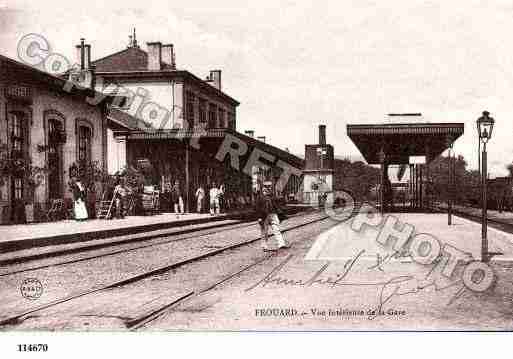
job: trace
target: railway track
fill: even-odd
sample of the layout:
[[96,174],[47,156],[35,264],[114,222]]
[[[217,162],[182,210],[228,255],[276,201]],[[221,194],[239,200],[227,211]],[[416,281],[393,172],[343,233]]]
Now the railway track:
[[[513,223],[502,221],[495,218],[488,216],[487,220],[491,226],[495,227],[508,233],[513,234]],[[453,208],[451,213],[473,221],[481,224],[481,216],[459,210]],[[445,207],[433,206],[432,209],[439,212],[447,213],[447,208]]]
[[168,303],[160,307],[131,320],[126,323],[127,329],[134,331],[141,328],[157,319],[175,307],[183,303],[209,291],[226,282],[231,279],[236,277],[248,270],[270,259],[275,254],[270,254],[253,262],[236,271],[225,276],[220,280],[218,280],[204,287],[189,291],[179,296],[174,298]]
[[[0,267],[14,264],[18,264],[41,259],[47,259],[51,257],[63,256],[77,253],[88,252],[105,248],[112,247],[139,242],[145,242],[164,237],[173,236],[174,238],[160,242],[155,243],[143,244],[135,247],[120,249],[105,253],[91,255],[80,258],[68,260],[64,260],[59,262],[25,268],[4,273],[0,273],[0,278],[6,276],[48,268],[77,263],[81,262],[130,252],[151,247],[162,246],[172,243],[192,239],[199,238],[230,230],[246,228],[254,225],[256,221],[251,221],[242,223],[241,222],[220,224],[216,224],[212,226],[201,227],[195,230],[191,229],[171,232],[165,232],[157,234],[150,234],[145,236],[113,242],[90,245],[85,247],[75,248],[48,253],[40,253],[27,256],[22,256],[0,261]],[[202,233],[176,238],[179,235],[200,232]],[[302,214],[295,214],[288,217],[293,218]],[[210,229],[216,229],[218,230],[208,231]]]
[[[249,245],[261,239],[259,236],[247,240],[228,245],[198,254],[182,260],[171,263],[170,264],[130,276],[121,280],[116,281],[70,295],[7,317],[0,320],[0,326],[14,325],[21,322],[27,317],[37,312],[86,296],[135,283],[147,278],[162,274],[195,262],[218,255],[225,252]],[[226,276],[220,281],[216,282],[206,288],[190,291],[161,307],[131,321],[127,323],[127,328],[132,329],[136,329],[159,316],[173,306],[191,297],[202,293],[213,288],[227,280],[272,257],[272,254],[256,262],[252,263],[235,273],[232,273]],[[315,223],[323,221],[331,217],[322,214],[320,217],[285,228],[281,232],[289,232]]]
[[[36,266],[32,267],[0,274],[1,277],[52,267],[54,267],[76,263],[89,260],[96,259],[129,252],[151,247],[168,244],[173,242],[177,242],[189,239],[198,238],[222,232],[219,230],[217,231],[209,231],[204,233],[177,238],[175,238],[161,242],[141,245],[135,247],[117,250],[111,252],[88,256],[81,258],[69,260],[43,265]],[[77,253],[88,252],[99,249],[137,242],[141,242],[150,241],[157,238],[169,236],[176,236],[182,233],[167,233],[130,240],[119,242],[115,244],[103,244],[86,247],[85,249],[81,248],[72,249],[70,250],[60,251],[59,254],[53,253],[48,257],[45,253],[23,257],[18,257],[0,262],[2,266],[13,264],[17,264],[40,259],[46,259],[50,257],[62,256]],[[249,223],[242,225],[233,227],[229,229],[249,227],[255,223]],[[215,226],[217,227],[226,228],[232,224],[227,224],[222,226]]]

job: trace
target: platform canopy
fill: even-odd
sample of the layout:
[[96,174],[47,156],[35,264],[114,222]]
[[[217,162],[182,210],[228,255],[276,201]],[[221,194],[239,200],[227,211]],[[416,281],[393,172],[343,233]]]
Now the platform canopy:
[[464,130],[464,123],[388,123],[386,124],[361,124],[347,125],[347,134],[362,154],[368,164],[379,164],[381,158],[380,154],[382,149],[386,157],[386,162],[390,164],[406,164],[410,163],[410,157],[415,156],[425,156],[426,164],[434,159],[450,146],[455,140],[463,134]]

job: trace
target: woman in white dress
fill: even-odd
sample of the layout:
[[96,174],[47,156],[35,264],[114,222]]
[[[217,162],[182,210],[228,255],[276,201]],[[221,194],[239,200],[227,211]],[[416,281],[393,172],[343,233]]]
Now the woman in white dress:
[[71,186],[73,194],[74,200],[74,212],[75,220],[80,221],[88,219],[88,215],[85,203],[86,193],[84,185],[79,181],[74,176],[71,181]]

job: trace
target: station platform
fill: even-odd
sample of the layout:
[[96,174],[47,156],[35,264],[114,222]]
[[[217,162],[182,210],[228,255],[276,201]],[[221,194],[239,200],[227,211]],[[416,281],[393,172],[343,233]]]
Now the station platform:
[[212,216],[207,213],[188,213],[178,216],[174,213],[164,213],[151,216],[128,216],[123,219],[94,219],[83,221],[67,220],[52,222],[0,226],[0,253],[22,250],[30,248],[89,241],[117,236],[122,236],[177,227],[181,227],[213,222],[244,218],[250,214],[250,210],[231,212]]
[[[406,223],[414,227],[413,235],[420,233],[427,233],[438,239],[442,246],[446,244],[470,255],[475,259],[481,259],[481,224],[458,216],[453,214],[452,226],[447,224],[447,213],[391,213],[384,216],[393,216],[402,224]],[[365,227],[365,231],[356,232],[349,228],[350,221],[341,224],[321,235],[317,244],[309,253],[310,259],[318,259],[331,260],[351,257],[358,248],[366,250],[364,257],[375,259],[377,253],[382,253],[384,248],[380,248],[380,244],[375,239],[381,227]],[[513,262],[513,234],[488,226],[488,248],[489,252],[503,253],[493,257],[491,261],[506,261]]]
[[[208,213],[187,213],[180,215],[173,213],[163,213],[150,216],[128,216],[123,219],[94,219],[83,221],[67,220],[52,222],[0,226],[0,253],[6,253],[17,252],[42,247],[76,244],[82,246],[81,242],[88,242],[102,240],[124,240],[133,236],[141,237],[150,232],[160,232],[175,228],[187,232],[197,230],[199,225],[203,228],[221,226],[230,223],[252,220],[254,216],[254,211],[251,207],[243,210],[233,211],[212,216]],[[312,210],[312,208],[299,205],[288,205],[283,208],[287,214],[292,214]]]
[[[497,210],[487,209],[487,214],[489,219],[494,220],[500,221],[508,223],[513,224],[513,212],[509,211],[504,211],[500,212]],[[456,205],[453,204],[453,211],[458,212],[467,213],[473,216],[481,216],[482,212],[481,208]],[[441,203],[437,206],[446,211],[447,209],[447,203]]]
[[[442,266],[418,264],[407,257],[391,259],[385,256],[386,249],[371,236],[356,236],[344,221],[334,226],[319,228],[319,235],[312,235],[315,229],[304,229],[311,234],[287,235],[292,247],[276,254],[219,289],[185,303],[151,326],[151,330],[175,329],[218,330],[285,330],[289,331],[320,330],[418,330],[509,330],[513,328],[511,296],[513,292],[511,277],[513,262],[502,262],[513,259],[513,235],[496,230],[489,229],[490,250],[503,251],[505,255],[493,257],[490,264],[497,277],[496,285],[482,294],[465,288],[460,279],[464,264],[460,263],[452,277],[446,278],[441,272]],[[417,233],[428,233],[444,244],[450,245],[479,259],[480,239],[480,225],[459,217],[453,217],[454,225],[447,226],[447,214],[393,213],[401,222],[411,224]]]

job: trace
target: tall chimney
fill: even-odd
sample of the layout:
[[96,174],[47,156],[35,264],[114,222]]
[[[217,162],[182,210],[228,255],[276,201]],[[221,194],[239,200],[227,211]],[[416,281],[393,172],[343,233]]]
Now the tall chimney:
[[153,71],[160,71],[161,69],[162,57],[162,43],[160,42],[149,42],[147,43],[148,53],[148,70]]
[[319,125],[319,144],[322,145],[326,145],[326,125]]
[[166,63],[172,67],[172,69],[176,69],[175,57],[174,50],[174,45],[172,44],[164,44],[166,45],[162,45],[162,62]]
[[85,48],[84,53],[84,69],[88,70],[91,66],[91,45],[89,44],[85,44],[84,47]]
[[69,75],[69,79],[74,82],[83,87],[90,88],[94,89],[95,85],[95,80],[94,67],[91,63],[91,44],[85,44],[85,39],[81,37],[80,41],[80,45],[76,45],[77,63],[79,65],[78,69],[74,68],[70,71]]
[[210,80],[212,81],[212,85],[219,90],[221,90],[221,70],[211,70],[210,73]]
[[83,38],[80,39],[80,44],[78,45],[76,45],[77,63],[79,66],[82,71],[85,67],[85,62],[84,64],[85,58],[85,39]]
[[260,141],[265,143],[266,141],[266,136],[259,136],[256,138]]
[[254,136],[254,131],[252,130],[246,130],[245,132],[245,136],[246,135],[253,138]]

